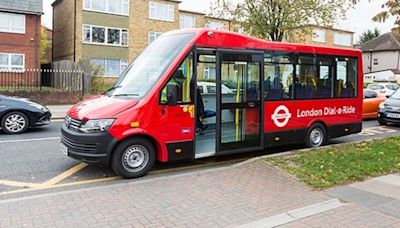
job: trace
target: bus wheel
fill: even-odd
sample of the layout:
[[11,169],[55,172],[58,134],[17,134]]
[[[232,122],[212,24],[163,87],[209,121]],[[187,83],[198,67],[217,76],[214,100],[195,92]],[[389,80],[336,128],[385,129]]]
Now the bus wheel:
[[307,134],[306,142],[306,146],[312,148],[319,147],[325,144],[326,142],[326,137],[327,139],[325,127],[321,124],[319,122],[308,129]]
[[145,138],[133,138],[125,141],[118,145],[114,152],[111,163],[111,167],[115,173],[124,178],[133,178],[140,177],[146,175],[153,166],[155,162],[156,156],[155,150],[153,144]]

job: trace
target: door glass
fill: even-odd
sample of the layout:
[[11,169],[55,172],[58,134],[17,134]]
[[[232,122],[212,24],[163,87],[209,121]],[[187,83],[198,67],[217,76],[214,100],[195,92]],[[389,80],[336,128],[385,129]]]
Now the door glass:
[[197,112],[196,127],[196,147],[195,154],[196,158],[207,157],[215,154],[216,148],[216,110],[217,112],[216,105],[216,58],[214,52],[209,54],[199,54],[197,61],[197,93],[196,108]]
[[261,71],[261,67],[260,62],[253,62],[249,61],[223,61],[221,64],[221,89],[220,87],[221,95],[221,142],[220,150],[225,150],[236,149],[260,146],[261,118],[260,119],[261,109],[260,101],[261,93],[260,85]]
[[260,63],[234,62],[224,62],[221,66],[221,81],[222,103],[241,103],[251,101],[260,101],[260,81],[259,77],[260,73]]

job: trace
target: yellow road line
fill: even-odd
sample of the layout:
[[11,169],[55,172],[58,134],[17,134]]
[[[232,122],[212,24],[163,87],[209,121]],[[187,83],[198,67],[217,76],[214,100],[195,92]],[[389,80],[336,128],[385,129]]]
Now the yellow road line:
[[36,188],[22,189],[4,192],[0,192],[0,196],[2,195],[6,195],[18,193],[29,192],[34,191],[51,189],[65,187],[69,187],[79,185],[90,184],[99,182],[103,182],[115,180],[120,179],[120,177],[116,176],[112,177],[102,178],[97,179],[81,181],[68,183],[52,185],[47,186],[43,185]]
[[[42,190],[66,187],[96,183],[101,182],[111,181],[120,179],[122,178],[118,176],[103,178],[95,179],[73,182],[60,184],[56,184],[88,166],[86,163],[81,163],[55,177],[45,182],[40,184],[20,182],[14,181],[4,180],[0,180],[0,184],[11,186],[20,187],[29,187],[26,188],[4,192],[0,192],[0,196],[5,195],[28,192]],[[243,160],[244,159],[236,159],[220,162],[214,163],[214,162],[195,165],[190,166],[186,166],[174,168],[169,168],[161,170],[155,170],[148,173],[150,174],[159,174],[177,171],[187,170],[204,167],[216,165],[222,165],[232,163]]]
[[47,181],[40,185],[43,186],[49,186],[54,185],[65,179],[74,174],[78,172],[84,168],[88,166],[89,165],[85,163],[81,163],[71,168],[55,177]]
[[33,188],[37,187],[42,184],[31,183],[25,182],[14,181],[6,180],[0,180],[0,184],[3,185],[11,186],[16,187],[26,187]]

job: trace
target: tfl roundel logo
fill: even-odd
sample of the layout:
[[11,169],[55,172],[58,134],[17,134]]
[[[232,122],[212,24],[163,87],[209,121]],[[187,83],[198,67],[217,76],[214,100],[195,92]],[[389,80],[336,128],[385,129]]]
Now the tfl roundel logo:
[[276,126],[281,128],[286,126],[292,116],[292,115],[287,107],[283,105],[281,105],[277,107],[271,117],[274,122]]

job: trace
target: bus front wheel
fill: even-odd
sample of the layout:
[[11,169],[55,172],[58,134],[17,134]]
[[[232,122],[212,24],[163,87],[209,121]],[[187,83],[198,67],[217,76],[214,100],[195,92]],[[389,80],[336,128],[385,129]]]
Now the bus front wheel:
[[312,148],[323,146],[326,142],[327,135],[326,132],[325,127],[321,124],[319,122],[308,129],[307,134],[306,142],[306,146]]
[[124,178],[135,178],[143,176],[147,174],[153,166],[155,162],[156,156],[155,150],[153,144],[147,139],[137,137],[139,138],[134,138],[124,141],[116,147],[112,158],[111,165],[112,168],[115,173]]

